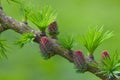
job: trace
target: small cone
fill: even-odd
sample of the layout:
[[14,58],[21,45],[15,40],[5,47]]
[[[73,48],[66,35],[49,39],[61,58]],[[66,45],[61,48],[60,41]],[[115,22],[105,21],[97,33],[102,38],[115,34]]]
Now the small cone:
[[110,56],[108,52],[108,50],[107,52],[106,50],[102,52],[101,57],[102,59],[106,58],[110,58]]
[[40,41],[40,49],[43,54],[46,55],[50,53],[52,47],[50,46],[52,45],[46,36],[45,36],[41,38]]
[[58,33],[58,29],[57,22],[55,21],[48,26],[48,31],[50,35],[57,35]]
[[106,50],[102,52],[101,56],[101,60],[102,64],[105,64],[105,62],[103,61],[110,60],[110,56],[108,52],[108,50],[107,52]]
[[73,57],[74,61],[74,65],[75,64],[77,68],[84,68],[86,63],[85,60],[83,53],[80,51],[76,51]]

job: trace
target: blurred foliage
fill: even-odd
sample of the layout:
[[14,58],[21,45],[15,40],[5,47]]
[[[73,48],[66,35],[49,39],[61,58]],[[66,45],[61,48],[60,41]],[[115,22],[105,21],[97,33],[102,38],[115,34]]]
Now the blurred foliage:
[[[120,38],[120,11],[120,1],[118,0],[31,0],[34,5],[35,3],[35,6],[44,6],[49,5],[57,11],[58,13],[57,21],[59,25],[60,33],[64,34],[69,33],[77,34],[86,33],[87,31],[89,26],[95,26],[97,25],[102,26],[100,25],[105,25],[104,30],[105,28],[105,31],[109,29],[114,31],[115,35],[114,37],[106,41],[94,52],[95,54],[95,59],[99,60],[100,56],[99,57],[100,53],[103,49],[111,50],[109,51],[116,49],[120,50],[119,48],[120,42],[119,44]],[[44,61],[40,56],[39,49],[38,45],[33,43],[32,45],[28,44],[24,47],[20,49],[15,46],[10,44],[15,40],[15,38],[21,36],[13,31],[7,31],[3,33],[3,37],[8,39],[8,41],[7,45],[11,45],[13,50],[8,53],[13,53],[9,55],[8,54],[8,58],[7,62],[6,60],[1,61],[0,66],[0,80],[49,80],[81,80],[100,80],[100,79],[88,72],[83,74],[77,74],[73,68],[73,64],[70,63],[66,60],[58,56],[56,56],[47,61]],[[13,3],[7,4],[6,0],[2,0],[2,4],[4,7],[4,11],[7,15],[11,16],[19,21],[21,21],[21,16],[19,10],[20,6],[17,5]],[[79,44],[76,48],[81,49],[85,52],[87,52],[85,48]],[[28,23],[33,27],[36,27],[32,23]],[[29,2],[30,0],[25,0]],[[65,77],[68,76],[70,77]]]
[[9,3],[11,2],[9,1],[17,3],[21,3],[23,1],[21,0],[7,0],[8,4]]
[[0,39],[0,58],[5,57],[7,58],[6,52],[7,52],[8,47],[5,42],[7,41],[4,39]]

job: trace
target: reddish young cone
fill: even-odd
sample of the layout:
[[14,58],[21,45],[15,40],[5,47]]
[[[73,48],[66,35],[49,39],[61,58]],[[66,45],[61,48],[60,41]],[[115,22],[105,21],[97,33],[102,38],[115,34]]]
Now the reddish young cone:
[[106,58],[110,58],[110,56],[107,50],[106,50],[102,52],[101,57],[102,59]]
[[55,21],[48,26],[48,31],[50,35],[54,35],[58,34],[58,29],[57,22]]
[[45,36],[41,38],[40,41],[40,46],[41,52],[45,54],[50,52],[51,47],[51,43],[50,42],[46,36]]
[[82,67],[86,64],[84,56],[82,52],[83,51],[76,51],[73,57],[74,61],[74,65],[75,64],[77,68],[84,68]]

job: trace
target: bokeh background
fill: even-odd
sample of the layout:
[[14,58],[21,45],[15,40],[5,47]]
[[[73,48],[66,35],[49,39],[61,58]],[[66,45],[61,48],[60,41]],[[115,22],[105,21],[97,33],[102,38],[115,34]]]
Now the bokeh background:
[[[55,9],[58,13],[57,21],[59,26],[60,32],[62,34],[66,35],[66,33],[70,35],[72,34],[76,36],[80,34],[84,34],[88,29],[89,27],[102,26],[104,25],[104,29],[107,30],[113,30],[115,35],[110,39],[106,41],[96,50],[94,55],[96,60],[99,61],[101,51],[107,49],[110,53],[110,54],[114,53],[115,50],[119,50],[117,51],[120,52],[120,7],[120,1],[118,0],[33,0],[33,2],[31,2],[37,6],[41,6],[48,5]],[[14,31],[9,30],[3,33],[2,32],[2,37],[7,39],[8,41],[7,43],[11,48],[7,51],[8,59],[2,58],[0,61],[0,80],[101,80],[89,72],[82,74],[77,74],[74,68],[74,65],[69,62],[63,58],[59,56],[55,56],[48,60],[43,60],[43,59],[40,54],[39,45],[35,43],[25,45],[23,48],[19,48],[18,46],[14,45],[13,44],[15,40],[21,36],[20,34],[14,32]],[[21,15],[20,17],[19,6],[16,4],[12,3],[8,4],[6,1],[8,0],[2,0],[2,5],[3,3],[5,13],[10,16],[11,16],[16,19],[16,20],[21,21]],[[76,49],[81,49],[86,55],[87,51],[79,42],[76,42],[77,45],[73,48]],[[35,27],[34,25],[30,23],[33,27]],[[27,0],[28,2],[32,0]]]

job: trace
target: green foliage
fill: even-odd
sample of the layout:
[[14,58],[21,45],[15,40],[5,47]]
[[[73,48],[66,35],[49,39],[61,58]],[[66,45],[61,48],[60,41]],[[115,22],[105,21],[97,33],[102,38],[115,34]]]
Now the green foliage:
[[9,1],[17,3],[21,3],[23,1],[21,0],[7,0],[8,4],[9,3],[11,2]]
[[21,13],[23,16],[25,21],[29,20],[28,19],[28,15],[29,16],[32,9],[32,7],[31,3],[26,3],[25,5],[25,2],[21,4],[21,10],[20,8]]
[[57,16],[56,12],[50,7],[45,7],[41,10],[36,9],[32,10],[32,11],[29,17],[30,21],[36,25],[40,30],[44,31],[46,28],[46,26],[47,28],[49,24],[55,21],[55,20]]
[[120,79],[120,74],[119,76],[120,72],[120,54],[118,54],[117,52],[115,53],[114,54],[112,57],[103,59],[101,65],[99,65],[100,70],[102,70],[97,74],[103,74],[108,76],[108,78],[115,77],[119,79]]
[[74,47],[73,46],[74,41],[73,36],[63,36],[65,37],[61,36],[60,35],[58,42],[61,46],[69,50],[70,50]]
[[99,45],[103,43],[103,41],[104,41],[109,38],[113,36],[113,33],[109,31],[105,31],[104,32],[103,27],[97,27],[93,28],[90,28],[88,32],[87,31],[86,35],[81,35],[80,38],[81,42],[87,49],[89,53],[89,54],[93,54],[95,50]]
[[34,39],[34,34],[32,33],[25,33],[27,34],[23,34],[20,39],[18,39],[15,43],[15,44],[20,46],[21,48],[26,44],[32,42]]
[[23,16],[24,17],[24,21],[30,20],[31,22],[37,26],[40,30],[45,31],[46,27],[48,27],[48,25],[56,20],[57,15],[56,11],[52,9],[53,8],[46,6],[48,7],[43,7],[41,10],[35,7],[34,9],[32,2],[31,4],[30,2],[32,1],[27,2],[29,1],[21,0],[8,0],[9,3],[11,1],[17,3],[20,5],[20,12]]
[[[32,9],[33,8],[31,3],[27,1],[23,0],[10,0],[11,1],[16,3],[20,5],[20,12],[24,19],[24,21],[27,21],[28,19],[28,17]],[[9,0],[8,0],[8,1],[9,1]]]
[[5,42],[6,42],[6,40],[0,39],[0,59],[2,56],[7,58],[7,55],[6,54],[8,46],[7,46]]

